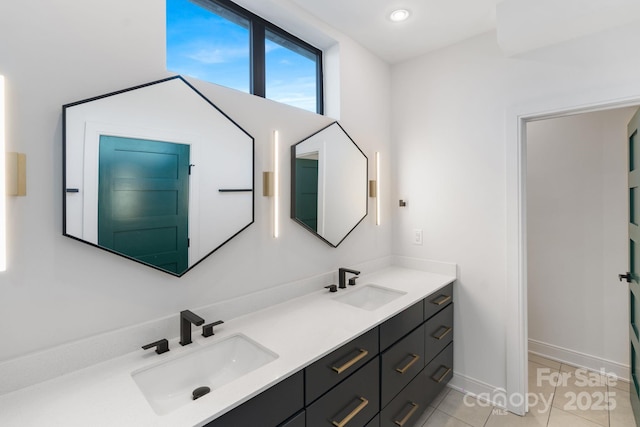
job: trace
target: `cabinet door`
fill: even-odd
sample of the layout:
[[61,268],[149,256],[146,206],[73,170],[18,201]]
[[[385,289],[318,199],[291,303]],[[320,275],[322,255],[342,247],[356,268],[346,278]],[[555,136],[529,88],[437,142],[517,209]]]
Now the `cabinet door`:
[[453,302],[425,323],[425,363],[429,362],[453,340]]
[[453,376],[453,351],[454,343],[452,342],[427,365],[419,376],[423,379],[425,384],[424,389],[424,397],[427,402],[431,402],[446,386],[446,385]]
[[206,427],[254,426],[269,427],[276,427],[289,417],[302,409],[304,404],[302,396],[303,390],[303,370],[297,373],[272,387],[238,407],[207,424]]
[[378,329],[375,328],[348,343],[307,367],[305,370],[306,380],[305,384],[306,398],[306,404],[308,405],[337,384],[345,379],[370,360],[377,356],[379,351],[378,340]]
[[453,282],[427,297],[424,301],[424,320],[428,319],[441,310],[446,307],[449,303],[453,302]]
[[362,427],[372,420],[379,411],[379,358],[376,357],[346,380],[334,388],[328,393],[323,396],[306,409],[307,416],[306,427],[325,427],[330,426],[355,427]]
[[380,427],[407,427],[414,426],[417,421],[428,406],[427,400],[425,394],[426,376],[420,374],[405,388],[384,408],[380,414]]
[[426,366],[380,413],[380,427],[413,427],[427,407],[444,388],[453,375],[452,369],[453,365],[453,342]]
[[420,301],[380,325],[380,351],[383,351],[421,324],[423,320],[423,302]]
[[424,328],[421,326],[391,347],[381,355],[381,406],[384,408],[389,401],[401,390],[421,371],[424,366]]

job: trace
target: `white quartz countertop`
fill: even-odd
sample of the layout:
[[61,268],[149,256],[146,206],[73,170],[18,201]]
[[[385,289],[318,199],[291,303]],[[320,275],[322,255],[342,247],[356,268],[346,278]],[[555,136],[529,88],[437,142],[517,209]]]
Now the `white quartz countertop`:
[[[214,328],[215,335],[205,339],[193,328],[193,344],[183,347],[178,344],[178,338],[170,340],[170,351],[161,355],[141,349],[117,358],[0,396],[0,426],[12,427],[49,426],[79,427],[92,426],[155,426],[186,427],[201,426],[234,408],[389,318],[453,281],[456,277],[397,267],[389,267],[370,274],[361,275],[356,286],[332,294],[324,289],[230,320]],[[277,359],[165,415],[157,415],[149,404],[131,376],[131,372],[181,356],[200,347],[210,345],[239,332],[277,354]],[[336,296],[355,291],[366,284],[375,284],[407,293],[375,310],[365,310],[335,300]]]

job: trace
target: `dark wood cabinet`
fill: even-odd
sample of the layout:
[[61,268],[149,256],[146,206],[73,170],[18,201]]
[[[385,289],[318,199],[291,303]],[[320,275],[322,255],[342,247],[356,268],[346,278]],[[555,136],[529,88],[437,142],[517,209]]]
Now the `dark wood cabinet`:
[[344,380],[379,354],[378,336],[378,328],[374,328],[341,347],[309,366],[305,370],[305,401],[308,406],[311,403],[334,386]]
[[431,399],[427,399],[425,392],[426,378],[422,370],[421,373],[404,388],[400,392],[391,402],[382,409],[380,416],[380,427],[396,427],[400,426],[407,427],[413,425],[417,419],[421,416]]
[[[382,354],[383,360],[381,375],[381,384],[382,406],[380,416],[380,427],[409,427],[414,425],[431,401],[441,392],[453,375],[453,284],[450,284],[424,299],[420,326],[400,341],[394,344]],[[407,353],[409,348],[422,344],[422,353],[410,353],[422,356],[422,361],[412,375],[402,380],[393,376],[393,370],[385,368],[384,358],[386,354]]]
[[220,427],[260,425],[262,427],[275,427],[281,424],[286,420],[304,407],[304,402],[302,397],[304,380],[302,370],[270,388],[238,407],[207,424],[206,427]]
[[453,375],[453,282],[378,326],[361,335],[237,408],[206,425],[208,427],[248,426],[273,427],[399,427],[413,427],[428,405],[444,388]]
[[424,325],[425,339],[425,363],[429,362],[449,344],[453,341],[453,304],[450,304],[428,320]]
[[424,320],[427,320],[442,309],[447,305],[453,301],[453,282],[440,290],[432,294],[424,299]]
[[364,427],[380,427],[380,419],[379,415],[377,415]]
[[306,425],[306,415],[305,411],[302,411],[296,415],[279,426],[277,427],[305,427]]
[[342,426],[355,427],[363,427],[380,411],[379,390],[379,359],[377,356],[359,370],[319,399],[306,409],[306,427]]
[[418,374],[423,368],[425,363],[424,348],[424,327],[420,326],[408,335],[384,352],[381,356],[381,403],[383,407]]
[[423,322],[423,301],[420,301],[380,325],[380,351],[384,351],[390,346],[418,326]]
[[428,402],[432,401],[446,386],[447,384],[453,376],[453,353],[454,343],[452,342],[429,363],[424,369],[419,378],[424,384],[424,395]]

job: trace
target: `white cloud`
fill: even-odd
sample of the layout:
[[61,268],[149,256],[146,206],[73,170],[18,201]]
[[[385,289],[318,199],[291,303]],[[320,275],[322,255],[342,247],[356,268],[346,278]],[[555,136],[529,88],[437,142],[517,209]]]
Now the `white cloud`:
[[201,48],[190,53],[186,53],[185,57],[199,62],[205,64],[216,64],[232,62],[235,60],[248,57],[248,48],[221,48],[209,47],[207,48]]
[[267,88],[267,97],[273,100],[300,108],[314,112],[316,111],[316,94],[315,79],[311,78],[297,78],[292,81],[285,81],[279,80],[269,82]]

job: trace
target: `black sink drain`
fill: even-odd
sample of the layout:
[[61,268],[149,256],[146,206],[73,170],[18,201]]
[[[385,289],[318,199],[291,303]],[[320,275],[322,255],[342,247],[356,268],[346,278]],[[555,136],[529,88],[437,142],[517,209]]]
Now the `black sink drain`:
[[192,399],[195,400],[207,394],[211,391],[210,387],[204,386],[195,389],[192,393]]

